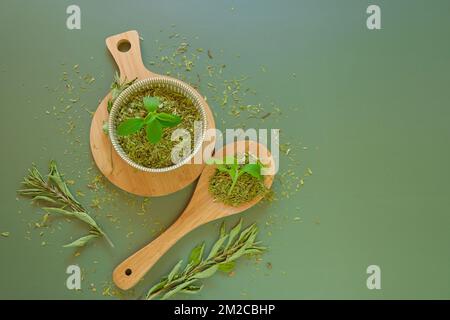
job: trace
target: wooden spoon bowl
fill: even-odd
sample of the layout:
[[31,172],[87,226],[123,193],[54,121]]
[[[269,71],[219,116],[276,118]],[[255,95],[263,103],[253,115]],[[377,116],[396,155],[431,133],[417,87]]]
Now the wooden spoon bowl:
[[[113,272],[113,280],[118,287],[124,290],[132,288],[153,266],[173,245],[185,235],[197,227],[220,218],[226,217],[246,210],[258,203],[262,199],[262,195],[248,202],[236,207],[229,206],[215,200],[210,193],[208,189],[209,181],[216,169],[214,165],[207,165],[201,175],[191,200],[184,211],[172,226],[171,226],[157,238],[121,263]],[[265,146],[253,141],[240,141],[227,145],[215,153],[215,157],[220,159],[226,155],[241,154],[244,152],[248,152],[256,156],[265,166],[264,184],[269,189],[273,182],[275,171],[275,165],[274,160],[270,153]]]

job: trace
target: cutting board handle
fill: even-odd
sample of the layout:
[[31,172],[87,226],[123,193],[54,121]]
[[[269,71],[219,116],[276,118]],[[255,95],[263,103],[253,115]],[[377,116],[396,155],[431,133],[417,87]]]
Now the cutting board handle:
[[136,30],[132,30],[123,33],[111,36],[106,39],[106,44],[115,61],[119,68],[120,74],[122,80],[126,79],[131,80],[137,78],[141,79],[157,75],[148,70],[144,65],[142,59],[140,45],[140,40],[138,32]]

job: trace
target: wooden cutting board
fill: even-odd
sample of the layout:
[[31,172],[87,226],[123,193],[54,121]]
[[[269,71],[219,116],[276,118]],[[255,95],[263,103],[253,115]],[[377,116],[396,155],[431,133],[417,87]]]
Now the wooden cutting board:
[[[107,103],[111,96],[109,92],[99,105],[93,117],[90,132],[90,143],[92,155],[97,166],[104,176],[112,183],[121,189],[140,196],[163,196],[177,191],[185,187],[198,178],[204,168],[204,164],[186,164],[174,170],[162,173],[152,173],[140,171],[128,165],[115,151],[108,136],[103,131],[103,124],[108,118]],[[138,31],[133,30],[106,38],[107,47],[119,68],[120,76],[122,80],[126,79],[131,80],[136,78],[139,80],[147,78],[161,76],[150,71],[144,66],[141,55]],[[206,101],[202,98],[202,103],[206,113],[208,129],[215,129],[215,124],[213,115]],[[215,139],[215,135],[203,143],[203,149],[212,154]],[[119,50],[119,45],[121,49],[129,47],[128,51],[124,52]]]

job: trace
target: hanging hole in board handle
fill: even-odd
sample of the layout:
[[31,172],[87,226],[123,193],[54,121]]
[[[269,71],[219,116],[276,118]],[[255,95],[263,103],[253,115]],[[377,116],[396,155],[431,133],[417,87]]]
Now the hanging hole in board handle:
[[125,39],[121,39],[117,44],[117,49],[121,52],[128,52],[131,48],[131,43],[127,40]]
[[125,270],[125,275],[130,276],[132,274],[132,270],[129,268]]

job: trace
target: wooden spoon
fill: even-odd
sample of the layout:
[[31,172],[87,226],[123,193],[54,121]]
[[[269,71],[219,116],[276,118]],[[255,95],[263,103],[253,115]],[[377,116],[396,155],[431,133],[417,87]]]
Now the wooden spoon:
[[[209,180],[211,176],[215,173],[215,166],[207,165],[201,175],[190,202],[184,211],[172,226],[171,226],[157,238],[121,263],[113,272],[113,280],[118,287],[124,290],[132,288],[173,245],[186,234],[199,226],[217,219],[229,216],[243,211],[253,206],[261,200],[261,196],[237,207],[229,206],[214,200],[208,190]],[[266,174],[264,177],[264,184],[270,189],[274,178],[275,168],[274,160],[265,146],[253,141],[240,141],[227,145],[215,153],[215,157],[220,159],[225,155],[241,154],[247,152],[257,156],[260,161],[265,165]]]

